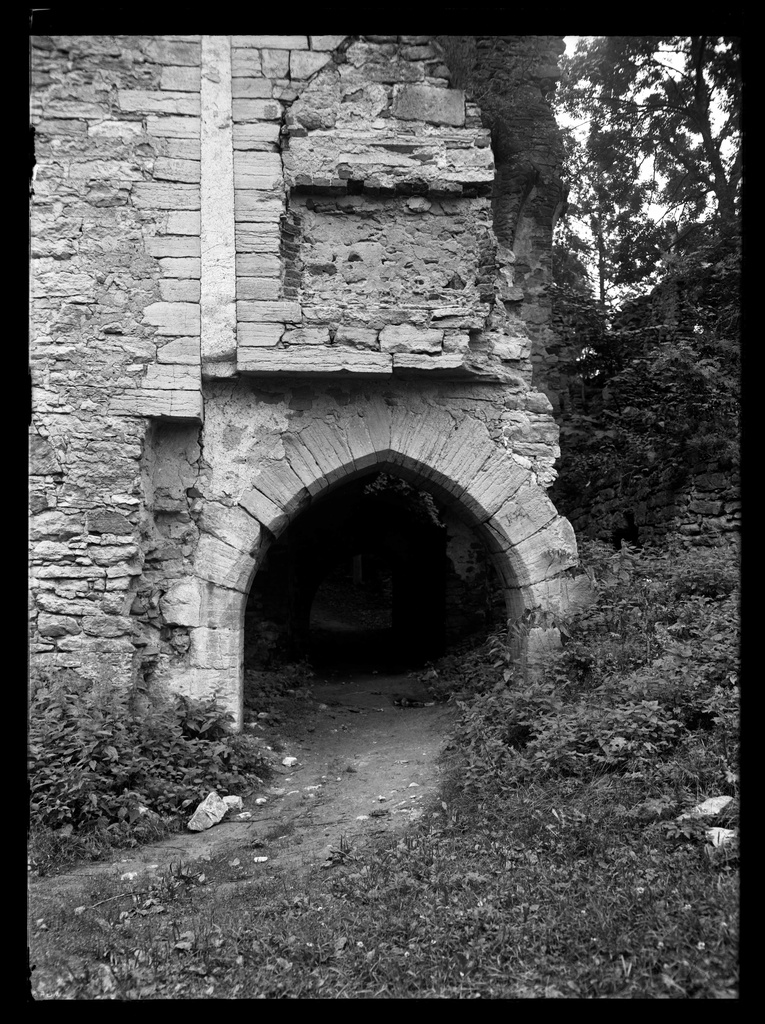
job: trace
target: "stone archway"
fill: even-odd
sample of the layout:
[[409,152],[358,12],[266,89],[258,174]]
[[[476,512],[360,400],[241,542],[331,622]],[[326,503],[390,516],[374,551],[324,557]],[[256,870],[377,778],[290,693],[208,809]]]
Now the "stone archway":
[[249,590],[267,546],[319,495],[376,467],[386,467],[457,509],[486,544],[503,585],[508,617],[519,617],[525,609],[539,609],[559,617],[586,597],[586,580],[576,575],[577,551],[573,528],[557,512],[533,472],[491,437],[484,423],[471,415],[459,421],[446,409],[432,408],[428,416],[416,416],[402,405],[391,405],[382,396],[371,396],[363,405],[338,407],[331,414],[294,422],[282,438],[280,458],[262,459],[246,469],[237,500],[206,501],[200,522],[201,534],[194,561],[194,576],[177,583],[163,597],[164,619],[187,627],[190,637],[188,665],[170,682],[196,695],[216,692],[232,711],[240,727],[242,711],[244,611]]

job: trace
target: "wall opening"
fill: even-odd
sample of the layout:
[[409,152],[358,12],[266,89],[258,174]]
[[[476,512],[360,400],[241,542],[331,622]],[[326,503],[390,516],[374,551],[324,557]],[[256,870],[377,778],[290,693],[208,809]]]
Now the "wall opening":
[[504,620],[506,614],[501,585],[482,541],[428,491],[392,473],[377,470],[345,483],[313,503],[270,545],[252,585],[245,611],[244,669],[267,669],[286,662],[307,660],[316,668],[398,672],[421,666],[467,636]]

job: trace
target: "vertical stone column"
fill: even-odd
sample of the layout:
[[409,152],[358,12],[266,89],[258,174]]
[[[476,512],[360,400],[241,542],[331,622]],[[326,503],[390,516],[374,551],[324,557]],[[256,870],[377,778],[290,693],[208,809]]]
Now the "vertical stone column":
[[232,376],[236,368],[236,298],[232,92],[231,37],[226,36],[202,36],[201,113],[201,352],[203,373],[211,373],[215,376]]

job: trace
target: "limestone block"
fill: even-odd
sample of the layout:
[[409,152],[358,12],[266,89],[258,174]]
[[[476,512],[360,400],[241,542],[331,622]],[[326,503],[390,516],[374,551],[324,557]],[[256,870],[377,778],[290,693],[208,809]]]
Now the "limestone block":
[[201,118],[197,116],[189,116],[155,115],[149,114],[146,119],[147,125],[147,133],[150,137],[164,139],[168,138],[183,139],[198,139],[200,134]]
[[198,543],[194,562],[195,574],[200,578],[230,589],[246,593],[255,563],[251,556],[209,534],[202,534]]
[[232,75],[235,77],[241,77],[250,76],[259,77],[263,76],[261,51],[257,49],[232,46],[231,51],[231,61]]
[[200,162],[196,160],[176,159],[159,157],[154,163],[154,180],[165,180],[186,183],[198,183],[200,179]]
[[233,146],[235,151],[245,151],[249,150],[260,151],[272,151],[277,145],[279,140],[280,126],[274,123],[250,123],[246,124],[233,124]]
[[201,50],[199,42],[175,41],[158,36],[150,38],[145,47],[146,56],[149,61],[160,64],[198,67],[201,59]]
[[359,348],[373,350],[378,348],[378,336],[379,332],[377,330],[343,325],[338,328],[335,335],[334,343],[337,345],[347,345]]
[[275,278],[236,277],[235,292],[236,300],[276,300],[280,298],[281,290],[281,282]]
[[[493,516],[490,526],[502,539],[505,547],[517,545],[539,531],[558,517],[555,508],[544,490],[535,480],[532,473],[528,476]],[[524,580],[524,584],[530,581]]]
[[271,255],[251,254],[239,253],[236,257],[236,276],[241,277],[278,278],[281,274],[282,264],[279,257]]
[[[281,166],[277,173],[261,173],[235,172],[234,181],[237,191],[267,193],[279,192],[283,187],[283,179]],[[240,215],[247,209],[249,205],[258,200],[254,197],[245,196],[239,201],[238,208]]]
[[294,35],[233,35],[232,40],[233,47],[278,49],[287,50],[309,50],[308,36]]
[[200,308],[198,304],[177,302],[173,303],[165,302],[157,302],[146,307],[143,312],[144,322],[157,327],[159,335],[196,336],[200,335]]
[[121,120],[121,121],[104,120],[94,124],[87,124],[88,139],[115,139],[132,140],[143,135],[143,125],[140,120],[134,121]]
[[[284,212],[284,204],[282,200],[276,197],[273,193],[277,192],[277,180],[273,179],[275,184],[261,189],[236,189],[234,196],[234,210],[236,222],[270,222],[278,232],[278,219]],[[270,247],[265,251],[279,252],[279,248]],[[277,242],[282,241],[277,233]],[[282,183],[278,181],[279,188]]]
[[364,420],[365,426],[373,445],[374,450],[387,457],[391,448],[391,432],[392,410],[385,402],[378,399],[365,404],[359,411]]
[[567,519],[557,516],[542,528],[514,546],[512,554],[523,567],[517,570],[519,584],[525,586],[540,582],[556,575],[565,569],[575,567],[578,561],[576,543],[573,529]]
[[438,476],[445,477],[449,482],[448,490],[458,496],[469,489],[470,484],[486,462],[496,454],[496,446],[481,422],[468,417],[448,436],[448,444],[443,447],[435,464]]
[[380,348],[381,352],[394,353],[441,353],[443,338],[443,331],[437,330],[422,330],[405,324],[398,326],[386,325],[379,335]]
[[184,364],[147,364],[143,385],[146,389],[169,390],[173,391],[180,390],[194,390],[200,387],[199,367],[198,362],[194,365]]
[[172,584],[160,600],[159,609],[166,625],[193,627],[200,625],[200,612],[201,598],[198,581],[193,580],[182,580]]
[[310,452],[326,483],[331,483],[347,474],[354,466],[353,456],[345,438],[333,423],[317,419],[311,422],[300,434],[300,442]]
[[120,109],[124,112],[159,113],[185,115],[200,115],[200,103],[199,96],[185,92],[131,90],[117,89],[117,99]]
[[[65,598],[49,592],[42,591],[35,595],[36,606],[42,611],[51,615],[51,624],[53,624],[53,617],[66,616],[75,621],[72,617],[92,614],[94,607],[93,600],[84,600],[78,601],[72,598]],[[77,629],[69,629],[57,635],[69,635],[82,632],[79,623],[75,623]],[[38,626],[40,625],[38,615]]]
[[573,616],[590,605],[596,598],[595,591],[586,573],[581,572],[574,575],[560,575],[528,586],[527,591],[535,607],[539,607],[552,614],[561,618]]
[[217,792],[212,791],[196,808],[186,827],[192,831],[203,831],[218,823],[228,812],[228,806],[220,797]]
[[292,80],[299,80],[309,78],[327,64],[331,59],[331,53],[327,52],[304,51],[294,50],[290,55],[289,75]]
[[[376,464],[380,458],[380,454],[376,448],[374,440],[370,437],[365,420],[355,408],[350,410],[343,410],[343,413],[337,423],[337,428],[344,438],[351,455],[355,469],[360,470]],[[388,454],[386,449],[384,456]]]
[[201,216],[199,211],[170,212],[166,215],[166,219],[163,230],[167,235],[199,235],[200,231]]
[[258,549],[260,541],[260,525],[243,507],[226,505],[216,501],[208,501],[204,506],[199,525],[201,531],[214,537],[235,548],[254,556]]
[[234,120],[239,123],[244,123],[256,121],[280,121],[283,113],[283,104],[275,99],[238,99],[232,99],[232,112]]
[[30,571],[30,575],[33,580],[47,579],[62,580],[104,579],[106,575],[106,569],[96,566],[54,565],[43,565],[41,566],[33,566]]
[[531,351],[531,339],[526,336],[505,336],[494,340],[493,346],[493,354],[498,358],[504,362],[517,361],[527,359]]
[[274,347],[279,342],[285,329],[284,324],[276,324],[240,323],[237,327],[237,344],[240,349],[238,358],[242,359],[245,354],[240,350],[250,347]]
[[273,98],[273,84],[270,78],[237,77],[232,79],[232,97],[237,99],[242,98]]
[[262,68],[264,76],[272,80],[279,80],[283,82],[287,80],[289,73],[289,52],[285,50],[271,48],[261,50]]
[[121,513],[113,510],[105,509],[93,509],[86,514],[86,532],[91,534],[133,535],[134,528],[129,519]]
[[197,279],[162,278],[159,282],[160,297],[161,301],[170,303],[183,302],[199,303],[201,296],[201,282]]
[[177,391],[138,389],[137,390],[109,396],[108,411],[111,415],[124,416],[150,416],[162,419],[203,421],[203,399],[200,391],[181,390]]
[[168,363],[178,365],[200,366],[200,342],[198,337],[179,337],[158,347],[156,360],[160,363]]
[[201,264],[199,256],[194,258],[163,258],[159,260],[160,272],[164,278],[189,279],[199,279],[201,275]]
[[150,255],[158,258],[163,257],[178,258],[191,257],[200,258],[200,241],[198,237],[188,236],[170,236],[158,235],[145,238],[145,251]]
[[98,565],[111,566],[118,565],[131,560],[139,555],[138,548],[134,545],[130,545],[122,547],[117,545],[101,545],[89,547],[88,552],[94,563]]
[[44,476],[63,472],[57,455],[48,440],[37,434],[30,434],[29,443],[29,458],[28,471],[30,476]]
[[433,466],[438,464],[441,450],[448,443],[455,430],[455,420],[448,411],[440,407],[429,408],[425,411],[416,412],[402,405],[392,409],[390,420],[390,439],[391,461],[397,464],[405,464],[428,473]]
[[392,376],[392,357],[387,354],[346,349],[341,350],[336,347],[323,349],[312,346],[306,350],[296,348],[275,350],[269,349],[243,348],[238,349],[237,364],[240,372],[264,375],[283,375],[288,374],[324,377],[352,375],[362,378],[386,378]]
[[251,488],[242,495],[240,502],[241,506],[266,529],[276,536],[285,528],[289,521],[289,516],[274,502],[256,488]]
[[530,470],[522,466],[510,455],[497,448],[494,454],[489,457],[472,478],[460,500],[465,507],[480,521],[484,521],[495,514],[518,490],[523,483],[531,482]]
[[[252,206],[248,213],[249,220],[254,223],[237,224],[235,234],[236,253],[279,256],[281,240],[278,224],[278,217],[274,218],[272,214],[273,208],[270,200],[262,200]],[[283,210],[283,206],[278,199],[275,203]]]
[[328,345],[330,341],[329,328],[299,328],[292,330],[287,330],[282,337],[282,342],[286,345]]
[[465,92],[458,89],[447,89],[421,84],[393,85],[393,94],[392,115],[403,120],[420,120],[439,125],[463,126],[465,122]]
[[[42,511],[30,517],[29,524],[29,537],[31,541],[53,538],[60,541],[64,541],[83,534],[83,525],[79,520],[79,516],[57,511]],[[129,532],[122,529],[114,532]]]
[[292,515],[306,498],[305,489],[301,480],[285,458],[277,461],[261,462],[254,468],[250,467],[248,478],[248,483],[259,491],[273,502],[288,515]]
[[309,495],[313,496],[323,491],[324,485],[322,477],[322,471],[309,449],[305,447],[299,437],[293,434],[286,433],[283,438],[283,443],[285,454],[293,471],[298,477]]
[[164,90],[188,92],[199,92],[201,76],[199,67],[187,66],[165,66],[162,71],[160,79],[160,88]]
[[342,35],[320,35],[316,36],[309,36],[311,50],[316,51],[331,51],[337,48],[347,37]]
[[280,176],[282,172],[282,158],[280,154],[271,152],[242,150],[234,153],[234,167],[235,175],[243,175],[248,174],[264,176]]
[[131,635],[133,631],[134,620],[129,616],[106,615],[83,616],[82,623],[83,631],[89,635],[103,637],[119,637]]
[[300,304],[296,302],[284,300],[285,301],[242,301],[237,304],[237,319],[242,322],[271,323],[300,323],[302,319],[302,312]]
[[452,376],[457,375],[464,376],[467,371],[464,356],[459,353],[454,353],[431,355],[408,353],[394,353],[393,358],[393,369],[406,376],[419,376],[424,373],[431,374]]
[[82,629],[77,619],[69,616],[57,615],[41,612],[37,618],[37,632],[40,636],[55,637],[60,637],[71,635],[80,634]]
[[144,182],[133,185],[131,194],[134,206],[138,209],[157,210],[200,210],[200,191],[199,186],[190,184],[166,184],[158,182]]

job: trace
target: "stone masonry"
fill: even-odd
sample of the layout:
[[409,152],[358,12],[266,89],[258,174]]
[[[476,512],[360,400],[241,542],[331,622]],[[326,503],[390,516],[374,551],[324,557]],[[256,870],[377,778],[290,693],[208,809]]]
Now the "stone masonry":
[[[539,338],[541,317],[527,324],[510,233],[498,238],[491,209],[496,180],[502,176],[480,108],[453,80],[442,47],[432,36],[38,36],[32,39],[32,114],[37,149],[31,217],[33,421],[30,436],[30,647],[33,670],[73,669],[84,677],[120,685],[163,684],[192,695],[219,693],[241,723],[244,608],[252,582],[270,545],[327,495],[370,473],[384,470],[426,491],[484,547],[503,586],[509,616],[533,609],[549,622],[587,598],[572,529],[547,498],[560,448],[550,401],[532,380],[532,336]],[[534,265],[539,287],[548,259],[551,232],[519,235],[524,267]],[[531,635],[542,648],[556,630]],[[523,49],[523,37],[515,37],[507,59]]]

